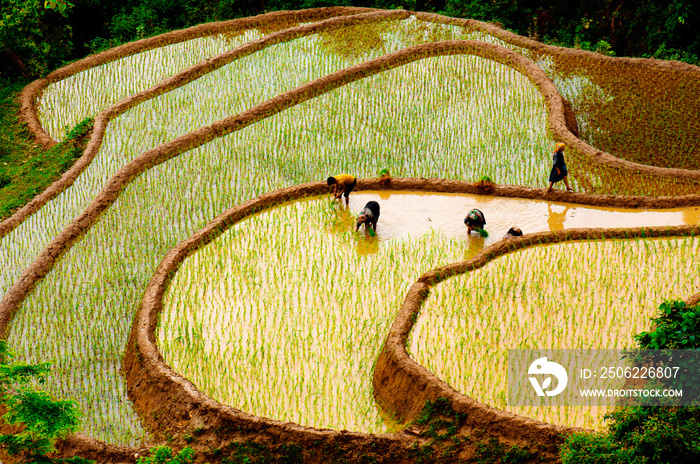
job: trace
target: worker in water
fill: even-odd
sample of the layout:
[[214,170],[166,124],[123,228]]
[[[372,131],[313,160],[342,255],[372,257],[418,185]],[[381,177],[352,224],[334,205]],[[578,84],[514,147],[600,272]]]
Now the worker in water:
[[369,201],[361,212],[357,219],[356,224],[356,231],[358,231],[361,225],[364,224],[366,230],[372,230],[376,232],[376,227],[377,223],[380,213],[380,208],[379,204],[375,201]]
[[550,192],[554,184],[562,180],[564,181],[567,191],[572,192],[573,191],[568,182],[568,173],[564,158],[564,150],[567,146],[563,143],[556,143],[553,158],[553,165],[550,172],[549,181],[550,183],[546,193]]
[[472,234],[471,233],[473,229],[483,236],[484,227],[486,223],[484,215],[479,209],[472,209],[465,218],[464,222],[468,229],[468,234]]
[[515,227],[511,227],[508,231],[503,237],[503,239],[506,239],[520,236],[524,235],[520,228]]
[[333,201],[340,199],[341,196],[345,195],[346,206],[349,206],[349,194],[355,187],[357,183],[356,177],[349,174],[339,174],[339,175],[328,177],[327,182],[328,186],[332,186]]

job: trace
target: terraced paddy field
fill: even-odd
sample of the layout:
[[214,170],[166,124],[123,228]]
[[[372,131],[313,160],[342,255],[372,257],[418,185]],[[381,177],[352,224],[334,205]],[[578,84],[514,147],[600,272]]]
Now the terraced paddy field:
[[[504,350],[516,343],[587,347],[594,338],[608,347],[627,347],[663,298],[688,298],[698,288],[696,238],[698,222],[698,172],[631,164],[593,145],[602,129],[616,134],[617,124],[604,125],[580,102],[593,95],[602,100],[616,98],[595,75],[560,67],[555,52],[480,23],[446,24],[444,18],[401,11],[375,12],[324,10],[245,20],[145,43],[139,53],[112,51],[56,73],[25,92],[39,115],[33,127],[45,143],[88,116],[97,116],[92,140],[81,160],[51,196],[4,222],[0,231],[0,308],[11,348],[26,362],[50,361],[55,369],[45,388],[56,396],[76,398],[84,412],[84,434],[113,445],[139,446],[164,433],[152,418],[168,414],[138,397],[146,382],[136,382],[133,365],[140,355],[155,373],[170,367],[182,388],[230,407],[248,414],[299,424],[311,436],[317,427],[363,433],[396,430],[398,424],[381,416],[405,416],[399,411],[378,411],[371,383],[375,361],[407,291],[423,273],[488,251],[512,224],[528,233],[586,228],[664,227],[666,238],[570,243],[530,248],[501,257],[482,269],[438,284],[420,315],[409,344],[412,357],[460,392],[502,409],[502,390],[486,390],[465,369],[464,358],[481,360],[482,378],[500,382]],[[218,225],[206,242],[189,248],[163,284],[161,319],[144,322],[151,289],[171,250],[229,210],[275,190],[312,182],[288,193],[290,197],[321,194],[326,176],[345,171],[370,180],[384,167],[392,173],[392,181],[361,180],[348,211],[319,198],[267,210],[232,226],[267,203]],[[556,192],[543,199],[553,144],[564,140],[572,185],[580,193],[569,196]],[[552,412],[516,410],[518,414],[566,426],[601,427],[600,411]],[[352,232],[352,218],[370,198],[378,198],[384,207],[376,239]],[[461,221],[472,204],[486,212],[490,239],[468,237]],[[654,73],[697,82],[697,68],[648,63]],[[546,320],[558,322],[540,338],[523,338],[512,330],[528,321],[536,326]],[[173,428],[180,438],[203,426],[194,409]],[[401,187],[403,177],[433,194],[412,195],[384,190]],[[616,73],[630,64],[580,52],[583,59],[599,60]],[[605,281],[603,271],[617,266],[623,284]],[[456,181],[439,188],[422,184],[421,177]],[[571,309],[584,301],[590,309],[571,319]],[[608,208],[636,206],[638,213],[616,213]],[[625,99],[630,112],[649,100]],[[472,184],[485,175],[497,186]],[[589,194],[639,195],[633,198],[593,196]],[[475,320],[481,329],[476,342],[472,329]],[[687,98],[669,92],[666,101]]]
[[[353,195],[349,210],[332,205],[326,198],[280,206],[243,221],[185,261],[167,291],[157,340],[167,363],[219,402],[238,405],[254,414],[318,427],[380,433],[387,428],[372,398],[372,365],[403,297],[423,271],[469,258],[498,239],[515,223],[529,232],[556,230],[563,224],[624,224],[630,227],[684,224],[683,211],[605,211],[568,204],[554,205],[539,201],[470,195],[364,192]],[[508,261],[477,284],[466,284],[462,279],[452,278],[444,292],[455,300],[446,301],[441,289],[429,300],[414,330],[411,347],[416,359],[452,385],[472,386],[469,396],[488,391],[484,385],[506,385],[504,376],[506,348],[524,348],[523,334],[537,331],[567,313],[566,307],[589,307],[588,312],[575,311],[583,320],[565,319],[541,338],[533,337],[531,346],[616,348],[632,346],[632,335],[644,329],[660,298],[686,295],[700,282],[683,278],[696,266],[697,241],[690,239],[657,249],[658,241],[614,242],[587,242],[593,250],[572,243],[574,251],[560,252],[567,261],[547,255],[539,257],[537,248],[503,258]],[[369,200],[377,200],[383,209],[376,237],[354,232],[354,217]],[[487,216],[491,238],[468,237],[462,220],[471,207],[479,207]],[[633,274],[639,280],[614,291],[617,272],[603,259],[615,255],[618,266],[648,270]],[[571,426],[600,426],[601,412],[585,421],[547,415],[534,408],[527,416]],[[487,378],[478,367],[474,375],[481,383],[464,373],[465,366],[478,366],[471,358],[493,359]],[[624,309],[627,304],[648,309],[631,319]],[[503,295],[527,302],[527,309],[513,306]],[[506,404],[493,402],[504,390],[480,400],[504,408]],[[657,290],[642,285],[651,275],[657,275]],[[577,296],[572,302],[556,297],[560,291]],[[531,275],[544,279],[552,296],[539,291],[544,284]],[[673,283],[684,285],[671,295],[666,294]],[[647,254],[638,254],[634,246],[647,246]],[[612,271],[607,281],[601,277],[602,269]],[[509,276],[514,282],[500,282],[499,275]],[[568,334],[570,327],[579,327],[575,337]],[[470,346],[473,352],[458,351],[456,347]],[[664,268],[656,268],[653,257],[657,256]],[[531,317],[533,328],[522,326]],[[498,359],[485,345],[501,355]]]

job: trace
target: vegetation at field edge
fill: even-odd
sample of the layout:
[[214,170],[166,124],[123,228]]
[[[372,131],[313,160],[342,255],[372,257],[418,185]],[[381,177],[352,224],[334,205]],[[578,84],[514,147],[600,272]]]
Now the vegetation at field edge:
[[0,125],[3,129],[0,133],[0,220],[7,218],[58,179],[68,170],[81,155],[87,142],[87,136],[92,127],[92,119],[86,119],[69,132],[66,140],[46,151],[32,141],[32,137],[27,128],[18,121],[19,106],[16,100],[18,93],[27,82],[21,81],[17,83],[0,82]]
[[[561,456],[563,464],[581,464],[594,462],[598,464],[678,464],[696,462],[700,459],[700,405],[684,407],[639,406],[631,407],[619,407],[606,416],[610,421],[607,434],[577,434],[570,436],[562,447]],[[669,301],[660,304],[658,317],[652,318],[652,331],[639,333],[635,338],[639,349],[687,349],[696,350],[700,348],[700,307],[688,307],[683,301]]]

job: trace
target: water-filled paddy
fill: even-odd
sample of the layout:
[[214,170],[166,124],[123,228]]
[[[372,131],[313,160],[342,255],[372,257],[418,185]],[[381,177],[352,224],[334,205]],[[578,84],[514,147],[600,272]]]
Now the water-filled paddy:
[[664,300],[685,298],[699,288],[700,242],[697,238],[589,241],[535,247],[500,257],[480,269],[449,279],[433,288],[412,331],[409,349],[412,357],[459,391],[489,405],[552,423],[598,429],[604,429],[602,417],[608,408],[568,407],[507,407],[507,350],[535,348],[630,348],[634,346],[633,334],[651,329],[649,319],[656,314],[658,305]]
[[588,206],[569,203],[463,194],[452,194],[421,192],[378,192],[360,192],[351,195],[350,212],[358,213],[367,201],[376,200],[382,207],[378,237],[383,240],[421,235],[432,229],[439,230],[449,237],[467,237],[463,219],[471,208],[478,208],[484,213],[487,223],[485,228],[489,233],[488,244],[500,239],[512,227],[518,227],[525,233],[530,233],[577,228],[599,228],[663,226],[670,226],[700,223],[700,207],[657,210],[642,210]]
[[[165,361],[214,399],[254,414],[319,427],[365,431],[387,430],[373,402],[371,389],[372,365],[409,286],[424,272],[438,266],[464,260],[489,243],[498,240],[514,224],[528,232],[548,230],[595,221],[607,226],[614,218],[625,226],[684,224],[683,211],[649,212],[603,211],[581,206],[549,205],[545,202],[462,195],[367,192],[352,194],[349,211],[323,198],[305,200],[264,211],[238,224],[184,262],[167,292],[158,339]],[[375,237],[354,232],[354,217],[371,198],[383,206]],[[467,235],[462,219],[472,206],[483,210],[487,218],[488,239]],[[459,314],[464,306],[456,290],[450,314]],[[620,326],[614,336],[628,341],[634,332]],[[483,330],[501,331],[498,321],[491,321]],[[542,320],[561,320],[555,311]],[[436,336],[458,336],[437,329]],[[590,315],[576,306],[568,311]],[[529,266],[526,258],[518,266]],[[439,358],[441,352],[429,354]]]

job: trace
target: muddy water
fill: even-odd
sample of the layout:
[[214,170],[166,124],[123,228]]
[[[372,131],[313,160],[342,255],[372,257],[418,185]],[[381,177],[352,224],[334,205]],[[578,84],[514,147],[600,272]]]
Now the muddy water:
[[[700,207],[659,210],[643,210],[596,207],[539,200],[508,198],[463,194],[408,192],[363,191],[351,194],[349,208],[341,211],[343,226],[352,227],[356,217],[368,201],[374,200],[380,204],[380,217],[377,227],[377,240],[368,239],[365,247],[358,247],[358,253],[371,253],[381,241],[420,236],[433,229],[440,230],[448,237],[461,237],[473,244],[469,249],[475,252],[500,239],[512,227],[519,227],[525,234],[529,233],[588,227],[603,228],[651,226],[670,226],[700,223]],[[470,237],[464,224],[464,218],[473,207],[482,210],[486,219],[485,229],[490,233],[487,239],[482,238],[473,231]]]
[[[353,192],[349,208],[329,204],[327,196],[306,199],[266,210],[245,219],[184,262],[167,292],[157,342],[167,362],[214,399],[257,415],[318,427],[373,432],[395,430],[398,426],[375,407],[371,391],[372,364],[409,287],[421,274],[433,268],[466,259],[487,244],[499,240],[509,227],[518,226],[528,233],[558,227],[578,227],[577,221],[598,221],[599,227],[606,215],[619,214],[619,225],[681,224],[696,217],[679,211],[645,212],[612,211],[534,201],[466,195],[413,193]],[[382,208],[376,237],[354,232],[355,217],[369,200],[377,200]],[[485,212],[490,239],[467,235],[463,220],[468,210],[475,207]],[[466,305],[458,291],[448,291],[455,301],[438,307],[458,313]],[[443,365],[464,365],[465,355],[453,362],[443,362],[447,353],[437,352],[430,356]],[[484,335],[502,330],[501,321],[491,321],[484,325]],[[540,274],[538,266],[523,266],[530,274],[519,286]],[[512,254],[514,269],[528,260],[522,253]],[[457,341],[459,336],[440,328],[444,340]],[[536,325],[544,319],[539,313],[531,316]],[[429,348],[441,346],[430,340],[424,340]],[[509,308],[519,310],[520,302],[514,300]],[[437,333],[427,325],[421,333]],[[577,267],[562,266],[578,275]],[[507,275],[526,276],[508,269]],[[638,286],[626,289],[636,295]],[[450,280],[434,289],[439,292]],[[567,254],[581,262],[580,255]],[[623,330],[622,337],[634,332]]]

